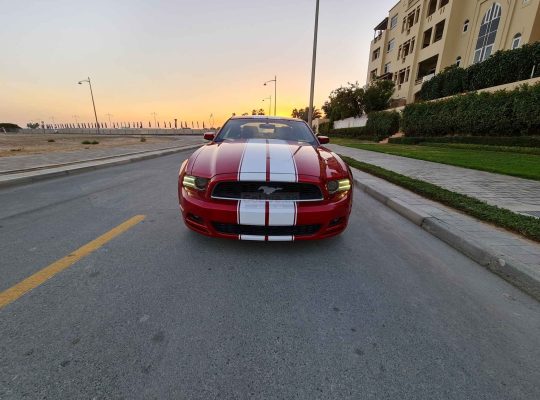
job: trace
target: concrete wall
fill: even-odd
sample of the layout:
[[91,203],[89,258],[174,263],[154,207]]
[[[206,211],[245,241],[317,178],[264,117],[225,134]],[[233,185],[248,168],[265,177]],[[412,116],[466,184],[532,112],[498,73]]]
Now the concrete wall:
[[365,115],[359,118],[348,118],[343,120],[335,121],[334,120],[333,128],[336,129],[340,129],[356,127],[362,127],[366,126],[368,118]]

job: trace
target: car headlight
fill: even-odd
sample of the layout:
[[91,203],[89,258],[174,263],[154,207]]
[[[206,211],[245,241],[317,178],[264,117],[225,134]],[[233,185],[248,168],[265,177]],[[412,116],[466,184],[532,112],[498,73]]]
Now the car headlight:
[[342,179],[340,180],[333,180],[328,182],[327,185],[328,192],[331,194],[334,194],[338,192],[343,192],[347,191],[351,189],[351,184],[349,179]]
[[209,179],[205,178],[197,177],[193,176],[185,175],[183,179],[183,186],[187,188],[198,190],[202,190],[201,191],[206,189],[209,181]]

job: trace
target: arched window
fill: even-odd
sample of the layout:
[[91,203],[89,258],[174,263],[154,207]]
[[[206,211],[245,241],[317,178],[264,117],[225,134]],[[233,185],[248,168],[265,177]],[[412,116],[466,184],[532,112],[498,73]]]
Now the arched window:
[[468,30],[470,21],[468,19],[464,22],[463,27],[463,33],[467,32]]
[[502,10],[500,4],[494,3],[487,11],[482,21],[474,54],[474,58],[473,62],[476,63],[486,60],[492,53],[495,40],[501,17],[501,12]]
[[460,67],[462,59],[461,55],[460,57],[459,55],[456,59],[456,61],[455,65],[458,67]]
[[511,49],[516,49],[520,47],[521,45],[521,40],[522,36],[521,33],[516,33],[518,34],[514,35],[512,42]]

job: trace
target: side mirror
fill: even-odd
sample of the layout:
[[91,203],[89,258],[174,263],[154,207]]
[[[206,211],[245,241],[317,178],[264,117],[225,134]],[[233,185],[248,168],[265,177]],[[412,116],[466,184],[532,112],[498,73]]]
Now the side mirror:
[[325,136],[319,136],[317,137],[321,145],[322,144],[328,144],[330,141],[329,137]]
[[204,133],[204,139],[208,141],[213,141],[215,137],[215,133],[211,132],[208,132]]

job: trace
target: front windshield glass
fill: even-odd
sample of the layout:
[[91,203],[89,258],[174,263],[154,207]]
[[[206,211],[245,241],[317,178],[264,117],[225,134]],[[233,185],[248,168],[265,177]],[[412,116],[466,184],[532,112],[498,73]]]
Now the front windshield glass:
[[254,139],[274,139],[299,142],[317,145],[317,140],[309,128],[303,121],[288,120],[262,119],[232,119],[227,122],[220,132],[215,140],[215,142]]

